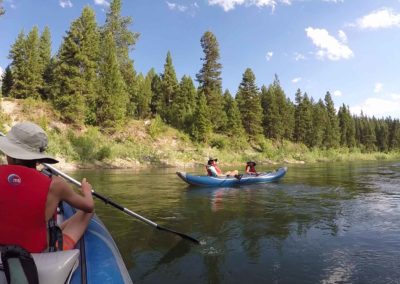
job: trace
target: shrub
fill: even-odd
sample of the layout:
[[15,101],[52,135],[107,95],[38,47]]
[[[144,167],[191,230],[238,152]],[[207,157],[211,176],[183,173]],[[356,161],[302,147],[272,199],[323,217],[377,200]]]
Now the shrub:
[[112,152],[110,147],[105,144],[105,139],[96,127],[89,127],[87,131],[84,134],[77,136],[72,132],[68,132],[68,139],[71,143],[78,157],[78,160],[85,161],[102,160],[111,157]]
[[102,161],[111,157],[112,153],[111,148],[108,146],[103,146],[97,151],[96,155],[96,159],[100,161]]
[[149,135],[153,138],[155,138],[165,131],[166,127],[165,124],[159,115],[156,115],[156,116],[151,122],[148,128],[147,129]]
[[229,142],[228,142],[226,138],[222,137],[215,137],[211,139],[209,144],[210,144],[211,147],[214,147],[218,149],[222,150],[226,148]]

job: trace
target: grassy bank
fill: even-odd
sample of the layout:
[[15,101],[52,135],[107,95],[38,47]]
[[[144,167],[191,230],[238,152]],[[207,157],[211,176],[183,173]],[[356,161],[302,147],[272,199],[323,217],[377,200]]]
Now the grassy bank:
[[90,166],[124,168],[147,166],[166,166],[189,167],[200,164],[205,163],[209,157],[218,157],[221,164],[230,165],[242,165],[249,160],[254,160],[261,164],[310,163],[336,161],[377,160],[388,160],[400,158],[400,152],[382,153],[377,152],[363,153],[357,148],[350,149],[344,148],[324,150],[318,149],[309,150],[306,146],[285,141],[281,145],[266,139],[255,144],[247,145],[242,149],[236,149],[228,143],[213,148],[209,145],[192,143],[188,136],[163,124],[159,124],[158,129],[153,129],[155,121],[131,121],[127,128],[130,132],[126,130],[112,134],[103,134],[97,128],[89,127],[83,132],[75,132],[71,130],[64,132],[49,130],[50,142],[49,151],[58,157],[64,157],[68,163],[76,163],[82,166]]
[[218,157],[222,165],[241,165],[250,159],[262,164],[307,163],[337,161],[376,160],[393,159],[400,158],[400,152],[382,153],[378,152],[370,153],[363,153],[359,148],[320,149],[309,149],[305,146],[287,141],[280,143],[266,139],[262,136],[258,137],[248,144],[239,144],[233,139],[220,135],[215,135],[208,144],[197,144],[192,142],[189,136],[164,124],[160,119],[142,121],[136,120],[131,120],[119,129],[104,132],[95,127],[88,127],[69,125],[61,122],[57,113],[47,103],[26,99],[28,100],[2,100],[1,126],[3,131],[7,131],[15,122],[29,120],[37,123],[45,129],[49,136],[49,146],[47,151],[61,160],[63,166],[76,167],[129,168],[145,166],[166,166],[189,167],[200,164],[205,163],[209,157]]

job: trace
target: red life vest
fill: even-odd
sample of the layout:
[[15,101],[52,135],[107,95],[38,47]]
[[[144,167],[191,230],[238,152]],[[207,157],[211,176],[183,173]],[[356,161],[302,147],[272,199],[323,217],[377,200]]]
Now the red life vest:
[[257,173],[255,167],[253,166],[246,165],[246,167],[245,171],[248,172],[253,173]]
[[222,172],[218,167],[217,165],[207,165],[206,168],[208,175],[209,176],[214,176],[210,169],[208,168],[211,166],[213,166],[215,168],[218,175],[222,174]]
[[47,240],[47,223],[45,219],[45,213],[47,196],[51,182],[50,178],[33,169],[22,166],[12,165],[4,165],[0,167],[0,244],[6,245],[15,244],[20,246],[32,253],[39,253],[46,249],[48,245]]

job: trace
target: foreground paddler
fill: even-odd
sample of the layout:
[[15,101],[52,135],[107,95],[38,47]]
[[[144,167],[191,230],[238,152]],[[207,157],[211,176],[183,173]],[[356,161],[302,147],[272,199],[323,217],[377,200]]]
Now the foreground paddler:
[[[126,208],[104,196],[94,191],[89,183],[84,179],[81,183],[50,165],[50,163],[57,163],[58,161],[52,157],[44,153],[44,150],[47,145],[47,137],[42,128],[32,123],[26,122],[15,125],[5,138],[0,131],[0,150],[6,154],[10,164],[17,162],[24,163],[22,167],[29,168],[38,176],[42,174],[35,170],[38,163],[42,164],[47,171],[53,175],[50,183],[55,184],[56,190],[59,194],[53,197],[52,191],[53,186],[49,185],[49,189],[45,189],[49,194],[46,206],[46,212],[45,221],[53,213],[59,201],[65,201],[77,209],[81,210],[61,225],[63,232],[67,233],[71,232],[69,236],[75,243],[79,240],[86,229],[92,215],[94,205],[92,195],[119,210],[154,227],[159,230],[175,234],[196,244],[201,244],[198,240],[185,234],[162,226]],[[19,128],[32,128],[36,129],[35,132],[38,137],[35,137],[34,142],[28,141],[33,138],[16,139],[14,132],[19,132]],[[66,183],[62,178],[82,188],[83,196],[75,193]],[[3,227],[0,231],[0,235],[4,231]],[[22,131],[24,135],[27,135],[26,131]],[[47,203],[51,203],[51,206],[47,207]],[[55,200],[49,201],[52,196]],[[0,238],[0,245],[3,243]],[[22,152],[25,156],[20,156]],[[0,207],[2,201],[0,197]],[[0,214],[4,211],[0,210]]]
[[[57,163],[58,161],[44,152],[48,143],[47,136],[42,128],[32,122],[23,122],[15,125],[4,137],[0,137],[0,149],[7,157],[8,165],[0,165],[0,245],[17,245],[32,253],[38,253],[46,251],[60,250],[61,243],[64,250],[74,249],[76,243],[83,235],[93,214],[94,208],[94,203],[91,191],[91,186],[84,178],[81,184],[81,194],[76,193],[60,176],[47,176],[37,170],[36,166],[40,163]],[[56,236],[54,235],[57,230],[53,219],[58,205],[62,200],[78,210],[75,214],[60,225],[62,235]],[[59,242],[49,242],[49,237]]]

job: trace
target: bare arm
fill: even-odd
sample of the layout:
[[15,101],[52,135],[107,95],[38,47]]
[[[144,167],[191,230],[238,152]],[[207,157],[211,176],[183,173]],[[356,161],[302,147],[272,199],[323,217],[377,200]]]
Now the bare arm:
[[50,189],[53,194],[57,196],[59,201],[64,201],[66,202],[75,208],[83,211],[88,213],[93,212],[94,208],[94,203],[91,191],[91,186],[86,180],[86,178],[83,179],[81,189],[82,195],[77,193],[72,189],[70,185],[66,183],[66,181],[59,177],[55,176],[51,184]]

